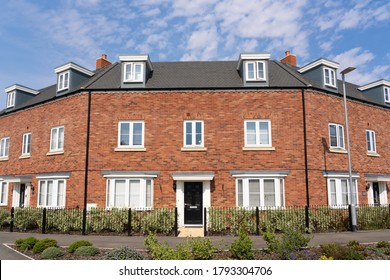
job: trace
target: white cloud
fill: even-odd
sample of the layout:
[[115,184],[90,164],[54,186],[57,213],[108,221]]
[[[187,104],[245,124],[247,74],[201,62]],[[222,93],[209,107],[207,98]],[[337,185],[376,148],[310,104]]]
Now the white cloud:
[[197,30],[192,33],[188,40],[187,47],[188,52],[180,59],[184,60],[209,60],[215,57],[217,53],[218,46],[219,40],[219,36],[217,31],[215,27],[207,30]]
[[389,66],[385,65],[377,65],[373,67],[370,64],[375,58],[374,54],[367,50],[363,50],[360,48],[354,48],[349,50],[335,56],[331,58],[340,64],[340,71],[348,67],[356,67],[356,70],[350,73],[346,79],[351,82],[360,85],[364,85],[369,83],[386,77],[386,73],[390,68]]

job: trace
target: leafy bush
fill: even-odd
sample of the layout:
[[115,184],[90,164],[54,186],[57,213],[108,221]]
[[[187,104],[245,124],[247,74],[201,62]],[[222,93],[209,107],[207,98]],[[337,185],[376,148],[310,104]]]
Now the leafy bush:
[[118,249],[115,249],[107,253],[104,257],[105,260],[144,260],[144,258],[140,253],[133,249],[126,247],[122,247]]
[[11,217],[10,213],[7,209],[1,208],[0,211],[0,227],[7,227],[9,226],[11,221]]
[[83,209],[47,209],[47,222],[46,227],[47,231],[67,233],[74,231],[82,231],[82,221]]
[[23,231],[40,229],[42,226],[42,209],[38,208],[16,208],[14,214],[14,227],[16,230]]
[[175,250],[172,248],[166,243],[163,244],[158,241],[155,235],[156,234],[149,234],[145,239],[144,241],[145,245],[149,250],[150,256],[151,254],[152,259],[157,260],[173,260],[178,259]]
[[156,209],[148,211],[140,211],[132,210],[132,227],[134,232],[145,234],[146,233],[151,232],[168,235],[172,233],[174,228],[175,219],[174,210],[166,208],[162,208],[160,209]]
[[335,259],[336,260],[364,260],[366,256],[365,252],[355,250],[353,247],[349,246],[343,246],[339,244],[335,243],[327,243],[329,244],[324,244],[320,245],[320,247],[326,257]]
[[347,246],[351,248],[356,251],[364,251],[365,249],[365,247],[361,245],[360,244],[359,242],[355,240],[352,240],[348,242]]
[[47,238],[40,240],[34,245],[32,252],[36,254],[39,253],[43,252],[46,248],[53,247],[57,247],[57,241],[53,239]]
[[235,259],[244,260],[250,260],[254,259],[254,255],[252,249],[253,243],[251,239],[249,237],[245,230],[241,229],[240,228],[238,239],[235,239],[229,248],[230,253],[232,254]]
[[91,232],[112,232],[121,233],[125,231],[127,227],[128,214],[128,210],[124,209],[119,209],[115,208],[110,210],[101,209],[95,208],[97,209],[92,209],[88,212],[87,217],[87,230]]
[[199,260],[211,260],[214,254],[218,249],[217,247],[213,245],[210,239],[206,238],[202,238],[198,237],[197,239],[193,239],[191,242],[191,248],[192,254],[194,259]]
[[386,241],[379,241],[376,245],[377,248],[390,248],[390,243]]
[[321,256],[320,256],[319,260],[333,260],[333,257],[327,257],[323,255]]
[[33,237],[27,237],[29,238],[21,239],[17,239],[15,243],[18,248],[23,251],[31,250],[39,240],[37,238]]
[[295,256],[294,253],[302,248],[306,247],[311,239],[311,237],[303,233],[299,230],[291,228],[285,230],[285,232],[277,236],[273,230],[267,229],[267,231],[263,233],[263,237],[267,244],[267,250],[270,252],[276,252],[281,259],[294,259]]
[[235,208],[217,208],[211,207],[209,210],[209,232],[214,233],[229,233],[235,235],[239,234],[239,229],[243,228],[247,231],[252,234],[256,233],[256,213],[255,209]]
[[57,247],[49,247],[44,250],[43,251],[41,255],[43,259],[52,259],[57,258],[63,256],[63,252]]
[[99,249],[93,246],[79,246],[74,252],[75,255],[82,256],[94,256],[100,252]]
[[74,253],[79,247],[86,246],[90,246],[94,245],[90,242],[86,240],[79,240],[74,242],[68,247],[67,251],[70,253]]

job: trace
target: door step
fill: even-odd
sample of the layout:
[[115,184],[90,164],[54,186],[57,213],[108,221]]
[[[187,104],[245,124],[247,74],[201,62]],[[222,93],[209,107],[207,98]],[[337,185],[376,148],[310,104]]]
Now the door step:
[[204,231],[203,227],[180,227],[178,237],[204,237]]

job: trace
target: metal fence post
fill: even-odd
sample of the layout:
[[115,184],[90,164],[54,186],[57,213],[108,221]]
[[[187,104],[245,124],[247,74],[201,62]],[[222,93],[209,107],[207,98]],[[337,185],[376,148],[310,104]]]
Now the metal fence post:
[[309,206],[306,205],[305,208],[305,225],[306,231],[308,231],[310,226],[309,213]]
[[176,206],[175,208],[175,220],[174,224],[175,222],[174,228],[174,232],[175,236],[178,236],[178,210]]
[[204,211],[204,236],[207,236],[207,209],[205,206]]
[[47,218],[46,219],[47,215],[47,209],[45,208],[43,208],[42,219],[42,234],[45,234],[46,232],[46,224],[47,220],[46,222]]
[[87,209],[85,208],[83,208],[83,212],[82,223],[82,235],[86,235],[86,225]]
[[13,206],[11,209],[11,215],[10,228],[10,232],[13,232],[14,226],[14,210],[15,210]]
[[260,227],[259,223],[260,225],[259,209],[258,205],[256,208],[256,235],[259,236],[260,234],[260,228],[258,227]]
[[132,234],[132,219],[131,208],[129,208],[128,211],[128,236],[131,236]]

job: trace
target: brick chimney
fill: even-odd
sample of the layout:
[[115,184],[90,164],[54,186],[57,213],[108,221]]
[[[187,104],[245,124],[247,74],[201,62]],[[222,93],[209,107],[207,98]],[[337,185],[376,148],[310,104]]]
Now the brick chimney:
[[102,56],[96,59],[96,70],[112,64],[111,62],[107,60],[107,56],[106,54],[102,54]]
[[285,57],[280,60],[282,63],[286,63],[292,65],[292,66],[296,66],[297,62],[296,56],[292,54],[291,54],[289,50],[288,49],[285,53]]

